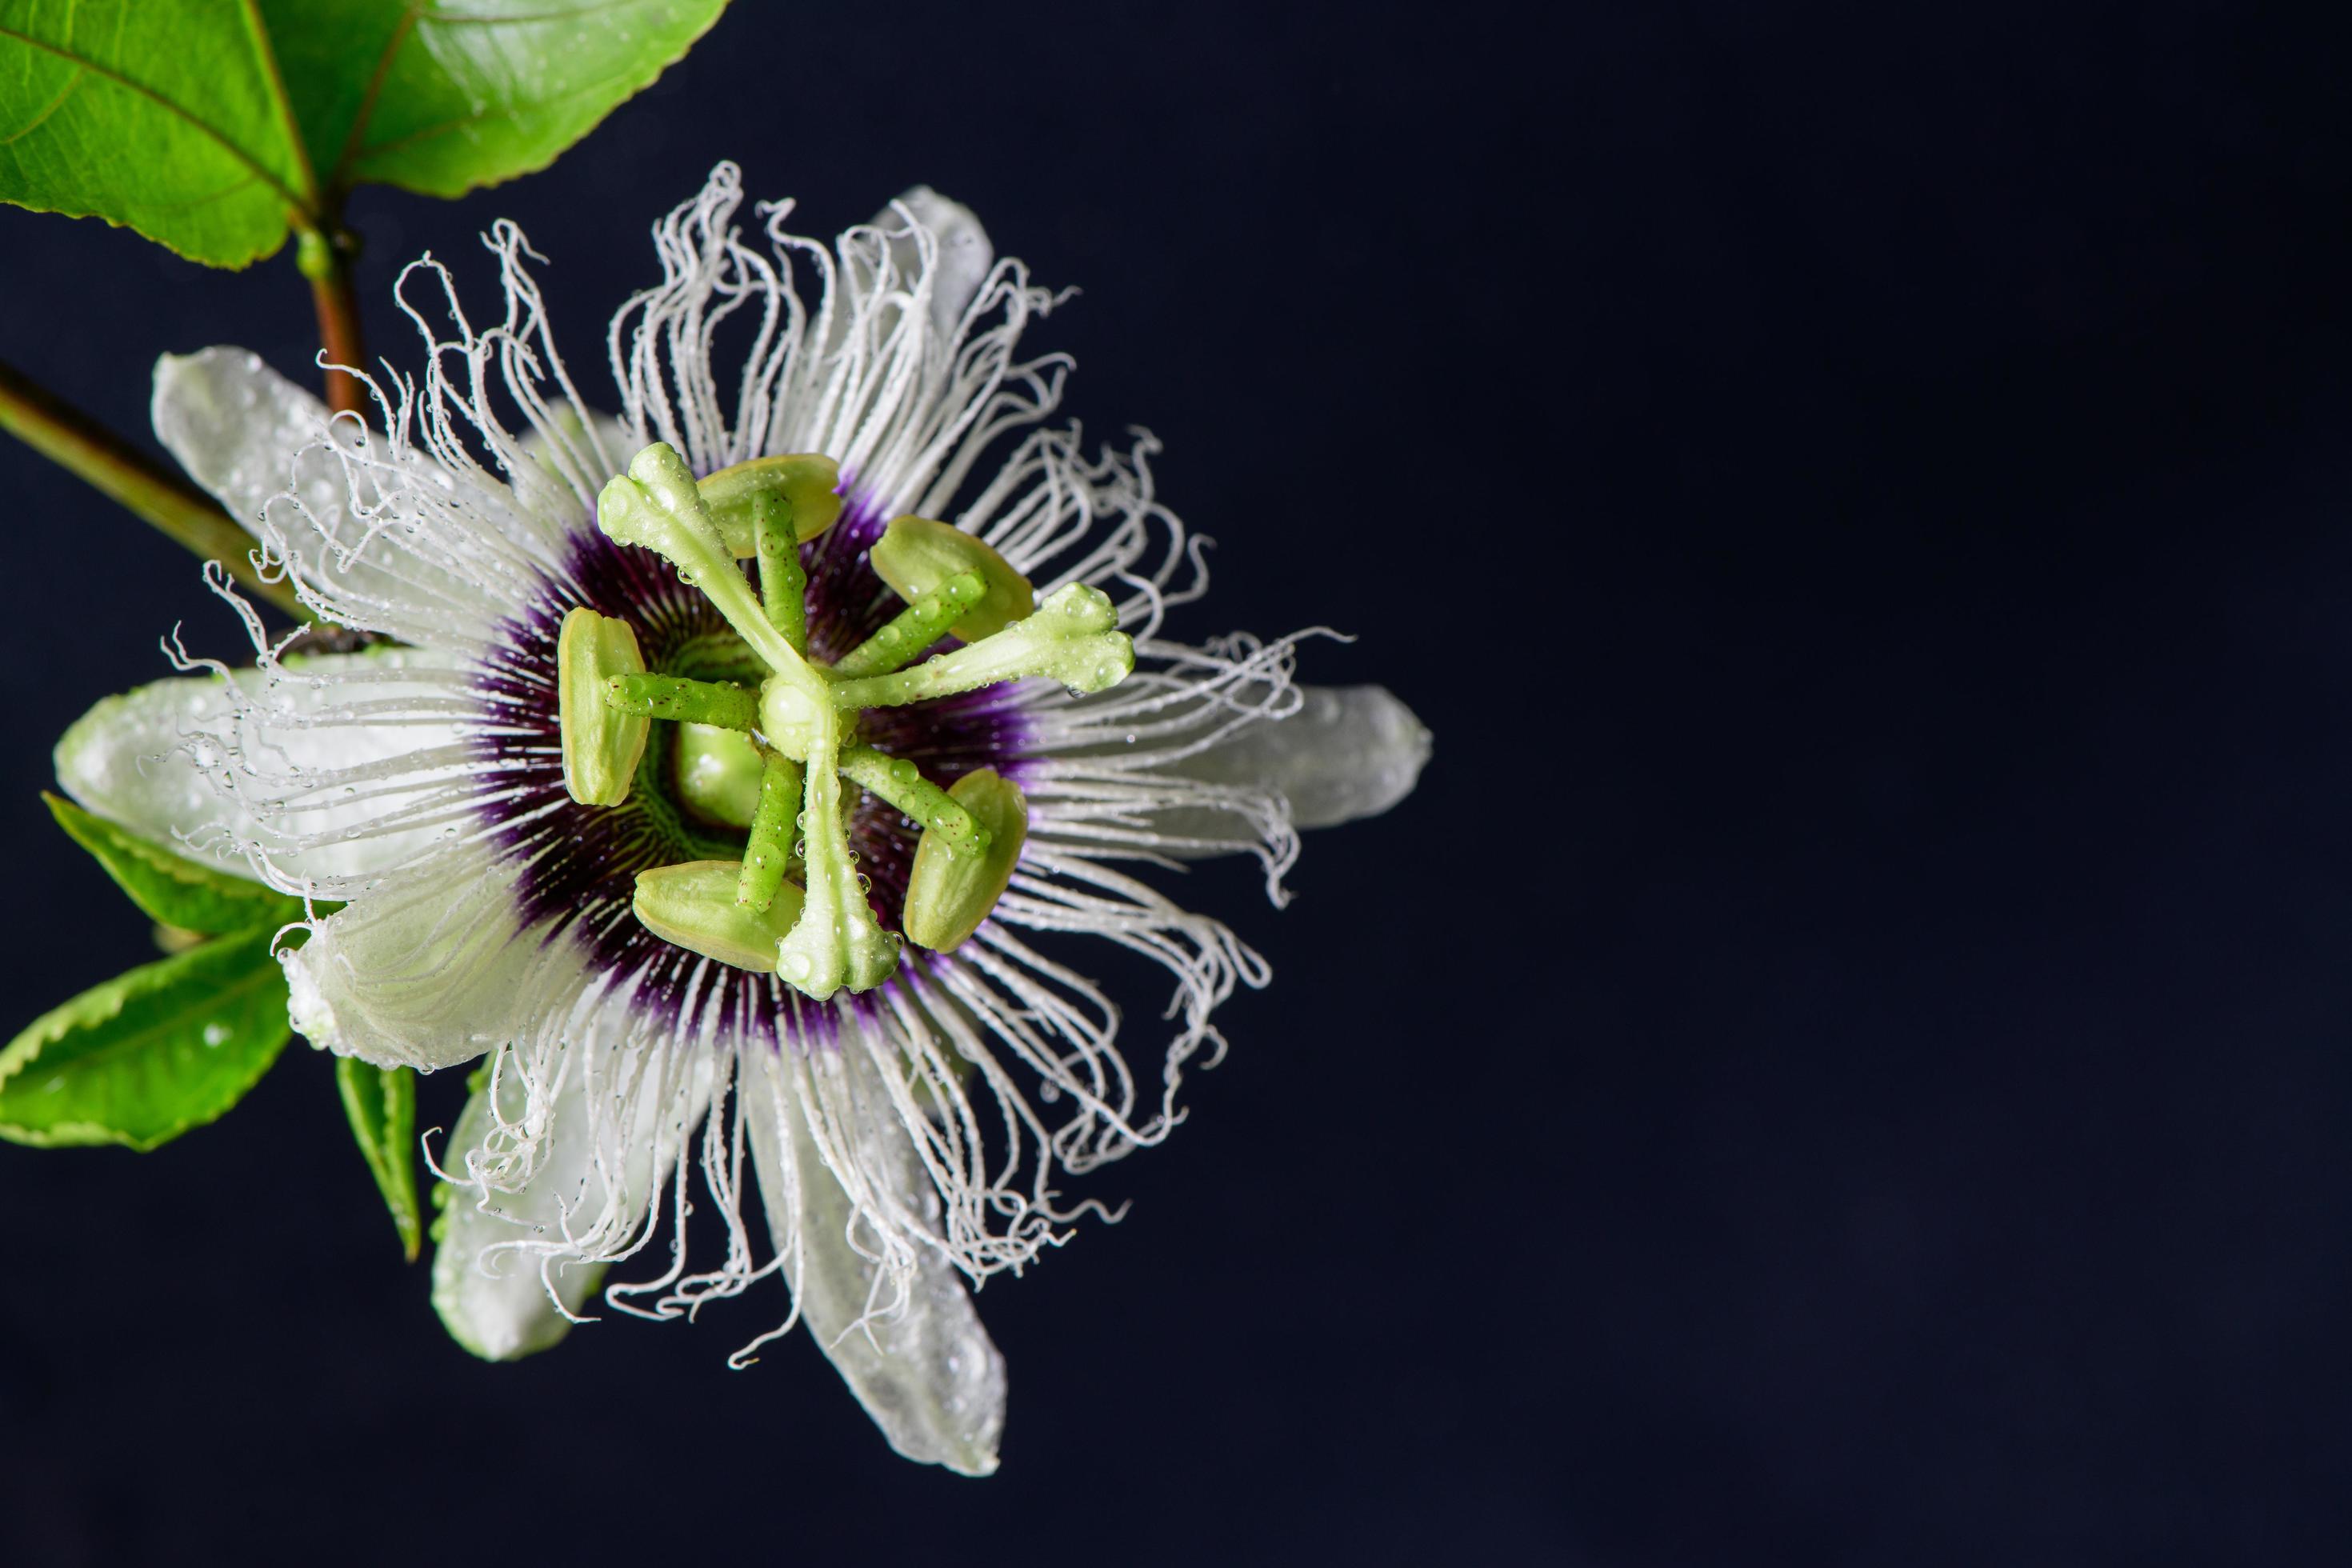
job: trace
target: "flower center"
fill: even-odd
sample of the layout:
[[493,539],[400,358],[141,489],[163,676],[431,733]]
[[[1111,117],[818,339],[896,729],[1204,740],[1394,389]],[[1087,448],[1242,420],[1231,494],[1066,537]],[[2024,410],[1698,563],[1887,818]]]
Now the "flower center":
[[[658,552],[719,612],[751,663],[740,680],[647,669],[632,625],[583,605],[565,616],[558,638],[559,718],[566,791],[583,806],[615,808],[657,776],[675,777],[676,797],[705,819],[745,831],[741,849],[638,871],[633,910],[643,927],[668,942],[740,968],[770,973],[815,1000],[879,986],[898,964],[900,939],[877,923],[849,838],[847,811],[861,790],[922,826],[907,882],[901,927],[916,944],[945,952],[970,937],[1006,889],[1026,837],[1026,804],[1018,786],[983,767],[943,788],[887,745],[892,712],[1031,676],[1052,676],[1076,694],[1107,689],[1132,671],[1133,651],[1103,593],[1072,583],[1038,603],[1029,582],[984,543],[946,523],[911,517],[893,521],[869,552],[872,565],[906,607],[870,637],[826,664],[809,654],[806,584],[798,547],[829,530],[840,514],[835,465],[820,456],[759,458],[697,480],[672,447],[656,442],[599,496],[598,525],[610,539]],[[651,755],[655,721],[668,721],[670,755]],[[666,823],[681,843],[707,840],[683,821]],[[757,559],[757,593],[736,562]],[[961,645],[912,662],[947,637]]]

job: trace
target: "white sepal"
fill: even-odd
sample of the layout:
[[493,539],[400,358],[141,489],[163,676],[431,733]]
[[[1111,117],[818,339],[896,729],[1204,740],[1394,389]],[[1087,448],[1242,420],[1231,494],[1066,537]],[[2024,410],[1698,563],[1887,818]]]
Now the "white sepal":
[[978,1477],[996,1470],[1005,1397],[1004,1360],[986,1333],[955,1270],[911,1223],[939,1204],[900,1122],[862,1051],[843,1049],[786,1058],[774,1052],[747,1053],[741,1092],[765,1210],[798,1313],[894,1449],[907,1458]]
[[65,732],[55,749],[56,773],[64,791],[89,810],[164,845],[241,874],[257,875],[256,857],[266,857],[289,879],[368,877],[414,858],[435,839],[435,828],[398,826],[399,806],[451,776],[459,745],[459,713],[452,710],[457,662],[425,650],[386,650],[368,654],[319,656],[273,668],[169,678],[100,701]]
[[383,1067],[409,1067],[428,1071],[467,1062],[502,1044],[577,996],[593,977],[582,949],[562,936],[544,942],[524,928],[517,885],[521,870],[479,842],[460,842],[379,883],[342,910],[310,923],[308,942],[280,952],[291,990],[289,1015],[295,1026],[317,1046]]
[[[704,1117],[718,1076],[709,1052],[677,1041],[649,1048],[630,1043],[625,1016],[590,1024],[574,1041],[549,1083],[532,1080],[500,1057],[470,1100],[441,1160],[447,1207],[433,1268],[433,1302],[453,1339],[485,1360],[512,1360],[551,1347],[568,1332],[612,1262],[635,1252],[651,1228],[689,1131]],[[607,997],[592,1005],[625,1016],[626,1002]]]
[[1278,793],[1287,801],[1293,826],[1304,829],[1329,826],[1386,812],[1412,792],[1431,752],[1432,734],[1403,702],[1381,686],[1323,687],[1300,684],[1300,705],[1285,718],[1262,720],[1237,730],[1220,743],[1173,763],[1168,771],[1207,784],[1260,786]]

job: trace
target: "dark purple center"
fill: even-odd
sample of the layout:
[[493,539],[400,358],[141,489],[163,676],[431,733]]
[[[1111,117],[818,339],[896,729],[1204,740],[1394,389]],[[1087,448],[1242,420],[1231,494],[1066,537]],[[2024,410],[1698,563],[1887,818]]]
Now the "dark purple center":
[[[587,807],[572,800],[562,784],[555,657],[559,627],[566,613],[582,605],[632,624],[649,670],[704,675],[713,650],[740,650],[717,610],[656,554],[615,543],[592,529],[576,531],[564,582],[547,581],[530,613],[503,623],[481,665],[478,691],[486,710],[470,742],[499,785],[478,807],[503,852],[522,864],[521,891],[527,921],[549,922],[548,941],[579,942],[608,973],[645,972],[644,999],[676,1015],[715,1003],[757,1032],[762,1020],[798,1038],[830,1035],[830,1014],[770,977],[712,963],[698,994],[692,977],[703,960],[649,933],[630,911],[635,874],[651,867],[740,854],[742,833],[693,823],[679,812],[668,785],[674,726],[657,720],[632,797],[617,808]],[[942,787],[983,766],[1017,777],[1027,732],[1005,686],[917,705],[866,710],[859,736],[886,753],[911,760]],[[867,555],[886,520],[854,504],[831,531],[801,551],[807,575],[810,656],[829,663],[861,642],[904,605],[873,571]],[[885,930],[899,931],[905,889],[920,829],[888,805],[844,784],[853,801],[849,843],[870,883],[869,903]]]

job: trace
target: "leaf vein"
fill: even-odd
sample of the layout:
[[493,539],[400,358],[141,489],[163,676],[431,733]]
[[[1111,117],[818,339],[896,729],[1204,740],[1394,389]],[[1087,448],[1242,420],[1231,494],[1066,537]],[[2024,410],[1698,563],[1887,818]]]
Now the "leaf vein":
[[18,131],[5,138],[0,138],[0,146],[10,145],[37,130],[56,113],[88,77],[86,70],[77,64],[72,75],[59,92],[33,120]]
[[255,155],[186,107],[116,69],[0,23],[0,39],[9,39],[82,68],[85,71],[149,100],[205,135],[294,207],[313,217],[305,200],[261,163]]

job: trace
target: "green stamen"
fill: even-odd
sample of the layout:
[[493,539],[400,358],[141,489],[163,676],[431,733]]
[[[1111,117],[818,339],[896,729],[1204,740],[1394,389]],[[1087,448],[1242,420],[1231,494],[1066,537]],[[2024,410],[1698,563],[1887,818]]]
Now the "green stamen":
[[605,701],[616,710],[627,714],[744,731],[758,729],[759,700],[755,692],[731,682],[709,682],[664,675],[641,673],[615,676],[605,682]]
[[790,506],[781,496],[762,490],[751,502],[754,540],[759,567],[761,605],[769,621],[796,652],[806,652],[805,594],[806,579],[799,556],[800,539]]
[[1132,639],[1114,630],[1117,616],[1107,595],[1090,586],[1072,583],[1055,593],[1030,616],[986,638],[900,672],[837,682],[831,690],[833,704],[844,710],[900,705],[947,696],[1023,677],[1048,675],[1079,694],[1103,689],[1122,680],[1133,668]]
[[814,695],[824,682],[770,622],[701,501],[685,461],[666,443],[655,443],[633,459],[628,473],[610,481],[599,497],[598,521],[604,533],[621,542],[642,545],[669,560],[686,582],[699,588],[730,626],[771,668]]
[[990,835],[949,792],[925,779],[911,760],[891,758],[867,746],[855,746],[842,752],[838,768],[844,776],[898,809],[904,816],[924,826],[926,841],[936,832],[953,854],[974,858],[986,849]]
[[984,824],[989,836],[984,851],[976,855],[957,851],[937,830],[926,830],[919,842],[909,879],[901,921],[908,939],[931,951],[950,952],[969,938],[996,905],[1017,867],[1028,827],[1025,798],[1018,787],[990,769],[980,769],[960,780],[951,793],[958,804]]
[[780,942],[801,913],[800,889],[783,882],[764,911],[751,910],[735,901],[738,866],[724,860],[701,860],[649,869],[637,874],[633,907],[638,920],[661,939],[732,966],[761,973],[774,973]]
[[986,588],[977,573],[959,573],[923,595],[831,667],[835,677],[853,678],[893,673],[940,637],[965,607],[980,600]]
[[770,753],[762,778],[758,805],[753,817],[735,895],[737,902],[757,911],[765,911],[782,882],[791,856],[793,820],[803,795],[803,770],[790,760]]
[[569,611],[560,627],[557,651],[559,729],[562,741],[562,772],[568,794],[583,805],[611,806],[625,802],[650,735],[646,719],[613,707],[607,697],[609,680],[640,675],[645,667],[634,630],[626,622],[606,617],[584,606]]
[[951,627],[958,638],[973,643],[1033,613],[1034,601],[1033,585],[992,547],[949,523],[907,515],[892,521],[871,549],[869,558],[875,571],[910,605],[959,573],[976,573],[986,585],[986,594]]
[[715,524],[736,557],[753,555],[757,544],[755,504],[763,495],[782,501],[800,543],[811,542],[829,530],[842,511],[838,468],[832,458],[818,455],[788,455],[748,460],[719,470],[700,480],[697,489]]

